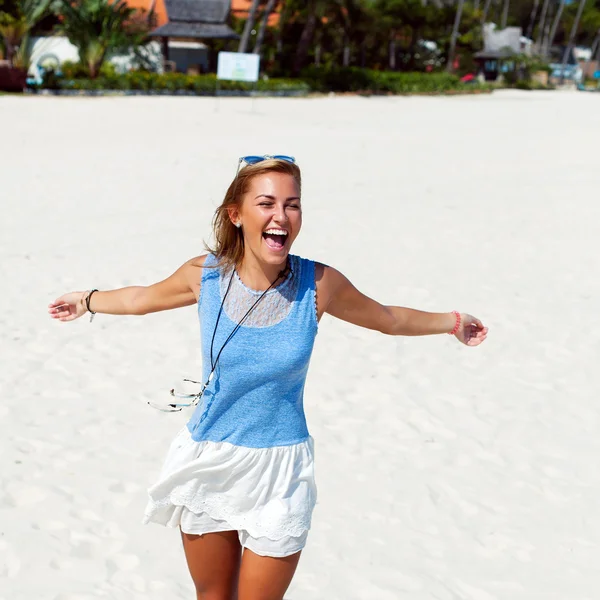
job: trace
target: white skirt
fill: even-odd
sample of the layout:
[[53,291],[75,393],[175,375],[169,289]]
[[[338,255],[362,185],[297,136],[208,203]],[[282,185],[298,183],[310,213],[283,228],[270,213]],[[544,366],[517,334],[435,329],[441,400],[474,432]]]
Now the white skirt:
[[[274,541],[296,538],[305,539],[311,524],[311,518],[317,496],[314,474],[314,443],[311,437],[299,444],[266,448],[253,448],[236,446],[226,442],[194,441],[185,426],[171,444],[158,482],[148,490],[150,499],[145,512],[144,523],[154,522],[171,527],[180,527],[187,533],[209,533],[213,531],[235,530],[253,538],[264,538]],[[197,532],[198,527],[211,530]]]

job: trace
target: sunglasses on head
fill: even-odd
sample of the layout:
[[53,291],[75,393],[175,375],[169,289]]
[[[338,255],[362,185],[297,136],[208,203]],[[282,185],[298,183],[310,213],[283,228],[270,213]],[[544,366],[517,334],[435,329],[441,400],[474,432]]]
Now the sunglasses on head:
[[283,161],[294,164],[296,162],[294,157],[286,155],[247,155],[239,158],[238,164],[236,172],[236,179],[242,165],[244,162],[248,165],[254,165],[266,160],[278,160]]
[[240,164],[244,162],[249,165],[253,165],[266,160],[279,160],[284,161],[295,164],[295,158],[291,156],[283,155],[251,155],[247,156],[244,156],[239,159]]

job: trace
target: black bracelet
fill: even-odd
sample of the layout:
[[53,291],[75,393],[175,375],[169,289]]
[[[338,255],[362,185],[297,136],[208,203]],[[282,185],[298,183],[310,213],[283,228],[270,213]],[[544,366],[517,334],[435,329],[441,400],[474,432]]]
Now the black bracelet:
[[90,321],[91,323],[96,312],[92,311],[90,307],[90,300],[93,293],[98,291],[98,289],[92,289],[86,298],[85,302],[86,304],[87,311],[91,314]]

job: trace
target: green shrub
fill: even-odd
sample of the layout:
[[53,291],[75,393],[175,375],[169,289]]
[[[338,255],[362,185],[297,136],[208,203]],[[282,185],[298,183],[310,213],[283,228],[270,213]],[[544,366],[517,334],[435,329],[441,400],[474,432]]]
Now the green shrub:
[[310,91],[310,86],[305,82],[300,80],[280,79],[267,79],[261,80],[255,85],[251,83],[234,81],[221,81],[217,82],[216,75],[212,74],[192,76],[180,73],[168,73],[160,74],[143,71],[131,71],[121,74],[117,73],[113,67],[105,65],[97,78],[92,80],[85,76],[85,71],[80,65],[73,63],[63,63],[62,77],[58,78],[54,77],[47,85],[43,83],[41,88],[50,89],[83,90],[83,91],[104,90],[156,92],[190,92],[203,95],[214,94],[217,88],[217,83],[220,90],[229,91],[251,91],[255,89],[261,92],[284,92],[295,91],[306,93]]
[[87,68],[79,62],[65,61],[60,66],[60,70],[64,78],[69,79],[82,78],[87,76],[88,74]]
[[445,73],[423,73],[419,72],[411,73],[387,71],[378,71],[353,67],[311,67],[304,70],[301,75],[315,91],[391,93],[395,94],[414,93],[438,93],[465,88],[457,76]]
[[159,74],[141,70],[120,74],[110,65],[105,65],[97,78],[91,81],[85,74],[85,69],[80,65],[73,63],[64,63],[62,67],[62,77],[41,87],[57,89],[93,91],[100,90],[134,91],[164,93],[194,93],[200,95],[213,95],[217,89],[224,92],[249,92],[256,90],[260,93],[308,93],[312,90],[320,92],[348,92],[394,94],[425,93],[447,93],[464,90],[483,89],[482,86],[461,83],[457,76],[445,73],[409,73],[371,70],[352,67],[309,68],[302,72],[302,79],[288,79],[266,78],[259,80],[256,84],[237,81],[217,81],[215,74],[195,75],[188,75],[180,73],[169,73]]
[[538,82],[534,81],[521,80],[516,83],[513,87],[516,89],[531,91],[532,90],[551,90],[555,87],[548,85],[544,85]]

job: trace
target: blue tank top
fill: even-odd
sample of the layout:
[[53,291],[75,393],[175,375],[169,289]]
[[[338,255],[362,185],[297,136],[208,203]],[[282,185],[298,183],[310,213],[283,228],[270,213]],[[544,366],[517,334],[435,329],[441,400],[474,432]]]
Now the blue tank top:
[[[262,326],[250,326],[243,324],[223,349],[213,378],[187,425],[194,441],[228,442],[234,445],[257,448],[292,445],[304,441],[309,436],[303,406],[303,395],[306,377],[318,327],[316,308],[315,275],[314,262],[290,255],[291,272],[283,282],[266,294],[276,294],[290,283],[290,278],[298,278],[293,288],[296,292],[286,316],[274,325]],[[221,268],[203,268],[198,311],[200,320],[203,370],[203,381],[207,378],[211,369],[211,340],[230,273],[225,278]],[[237,323],[223,309],[217,328],[213,345],[213,361]],[[208,255],[205,262],[206,267],[217,264],[214,256]],[[255,310],[264,302],[264,297]]]

